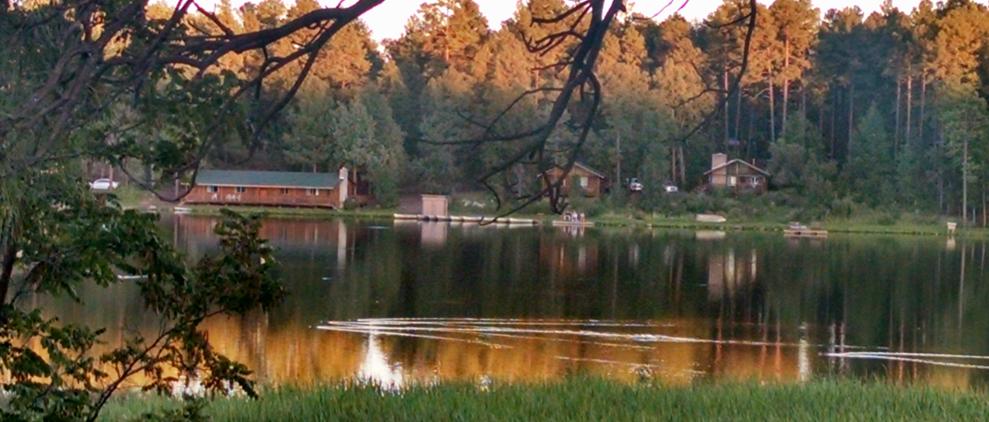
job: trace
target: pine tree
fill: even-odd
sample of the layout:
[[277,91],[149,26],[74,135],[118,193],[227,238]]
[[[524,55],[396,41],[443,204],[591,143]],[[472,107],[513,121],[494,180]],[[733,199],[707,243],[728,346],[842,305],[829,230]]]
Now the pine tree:
[[863,202],[874,206],[889,200],[894,189],[895,167],[892,154],[892,139],[885,124],[884,119],[877,106],[874,102],[870,107],[857,128],[856,142],[853,146],[848,164],[844,170],[844,178],[853,195]]
[[769,9],[777,33],[778,41],[777,46],[782,48],[781,54],[782,59],[777,61],[779,66],[779,77],[782,88],[781,121],[783,127],[787,126],[790,87],[791,81],[801,83],[807,70],[811,65],[810,52],[817,37],[819,10],[813,7],[810,0],[775,0]]
[[315,92],[309,91],[299,96],[294,107],[286,114],[286,121],[290,130],[283,134],[284,154],[290,163],[299,166],[307,171],[315,172],[332,170],[330,163],[331,158],[335,156],[339,147],[334,141],[333,128],[328,116],[332,116],[337,110],[337,104],[331,97],[322,92]]
[[939,121],[943,128],[948,153],[961,176],[961,205],[963,221],[968,222],[969,210],[969,185],[976,181],[976,177],[989,163],[989,116],[989,106],[984,99],[979,97],[973,88],[958,80],[955,84],[947,84],[939,91]]

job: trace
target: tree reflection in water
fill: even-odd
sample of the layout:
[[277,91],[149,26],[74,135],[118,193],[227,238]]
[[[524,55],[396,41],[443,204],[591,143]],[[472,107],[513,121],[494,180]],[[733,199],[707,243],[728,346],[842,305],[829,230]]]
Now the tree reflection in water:
[[[278,249],[283,278],[291,293],[284,305],[268,314],[208,321],[210,339],[224,352],[251,365],[263,382],[305,384],[362,378],[388,385],[455,380],[540,381],[583,371],[631,382],[654,377],[670,383],[686,383],[701,379],[744,379],[798,381],[835,374],[962,387],[985,386],[989,358],[989,306],[989,284],[985,283],[985,242],[961,239],[867,236],[833,236],[825,241],[787,240],[777,234],[672,231],[588,228],[577,233],[551,228],[503,228],[464,224],[368,223],[352,220],[270,220],[262,232]],[[136,291],[123,283],[107,291],[97,288],[81,290],[86,306],[57,301],[47,308],[60,317],[108,327],[108,342],[117,341],[122,330],[152,330],[155,318],[145,312]],[[162,223],[182,249],[195,258],[215,246],[210,217],[177,216]]]

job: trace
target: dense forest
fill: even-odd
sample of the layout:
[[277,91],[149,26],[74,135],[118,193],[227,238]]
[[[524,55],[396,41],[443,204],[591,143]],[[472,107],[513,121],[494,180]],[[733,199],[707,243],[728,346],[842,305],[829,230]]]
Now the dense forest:
[[[580,159],[619,181],[636,176],[647,186],[637,207],[660,210],[668,203],[659,186],[668,182],[690,192],[700,184],[714,151],[756,162],[771,171],[774,195],[793,206],[826,211],[862,207],[958,215],[977,222],[985,221],[989,168],[989,8],[967,0],[934,4],[924,0],[912,11],[901,11],[888,2],[867,17],[858,7],[820,11],[808,0],[779,0],[760,6],[749,50],[744,49],[745,27],[731,24],[749,7],[746,1],[727,0],[703,21],[692,23],[675,14],[661,21],[633,15],[609,29],[596,69],[603,87],[604,102]],[[351,25],[321,52],[297,97],[266,131],[258,151],[226,144],[210,155],[208,166],[324,171],[343,162],[364,169],[383,203],[393,202],[399,191],[462,192],[477,190],[476,177],[513,150],[510,143],[468,141],[536,125],[545,120],[552,90],[525,97],[491,127],[483,125],[508,108],[521,92],[557,86],[562,76],[554,67],[567,44],[547,54],[530,54],[526,43],[555,30],[532,20],[557,14],[568,7],[564,0],[528,0],[495,31],[472,0],[438,0],[422,5],[398,39],[376,44],[363,24]],[[234,10],[228,0],[220,3],[214,15],[230,28],[245,32],[273,26],[318,7],[314,0],[289,5],[277,0],[266,0]],[[535,169],[518,166],[504,173],[501,188],[506,195],[535,179]],[[274,94],[285,90],[302,66],[293,63],[258,89]],[[225,58],[224,68],[235,73],[248,73],[262,61],[259,52]],[[551,141],[566,144],[573,135],[566,123],[556,130]],[[745,58],[748,62],[736,90],[732,83]],[[210,26],[212,22],[193,18],[188,25]],[[294,48],[290,38],[270,48]]]

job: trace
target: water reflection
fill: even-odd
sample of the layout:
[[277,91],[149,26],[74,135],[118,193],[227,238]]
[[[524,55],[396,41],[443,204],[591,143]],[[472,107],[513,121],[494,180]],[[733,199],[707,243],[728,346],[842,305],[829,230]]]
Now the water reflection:
[[[941,238],[833,236],[825,241],[789,240],[773,234],[586,229],[576,233],[559,228],[511,228],[462,224],[271,220],[261,230],[277,249],[283,277],[291,292],[284,305],[269,313],[209,320],[206,329],[220,350],[252,367],[263,382],[300,384],[359,379],[390,386],[451,380],[504,380],[521,382],[551,379],[578,372],[596,374],[632,382],[653,377],[671,383],[688,383],[700,379],[745,379],[798,381],[830,375],[858,376],[959,387],[985,385],[989,356],[989,308],[981,306],[989,297],[985,281],[985,243],[958,239],[950,246]],[[51,303],[50,310],[64,318],[107,327],[110,345],[121,342],[123,332],[154,330],[154,318],[143,311],[136,290],[123,283],[111,289],[88,288],[80,292],[88,304],[85,308],[66,301]],[[180,248],[195,257],[215,249],[214,219],[177,215],[163,224]]]

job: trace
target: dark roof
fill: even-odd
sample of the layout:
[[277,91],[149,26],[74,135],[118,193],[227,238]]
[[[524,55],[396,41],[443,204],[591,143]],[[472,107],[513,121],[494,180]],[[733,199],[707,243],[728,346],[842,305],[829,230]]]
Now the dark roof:
[[339,182],[337,174],[329,173],[319,173],[297,172],[238,170],[200,170],[196,177],[196,185],[225,186],[253,186],[297,188],[309,188],[328,189],[335,188]]
[[581,162],[575,162],[574,165],[580,167],[589,172],[599,177],[599,178],[606,179],[607,177],[605,174]]
[[728,166],[736,163],[744,165],[768,177],[770,174],[766,171],[756,166],[741,159],[734,159],[712,168],[704,173],[705,176],[717,170]]
[[[603,173],[579,161],[575,161],[573,165],[574,168],[580,168],[602,179],[607,179],[607,176]],[[562,170],[565,166],[559,166],[559,165],[555,167]]]

